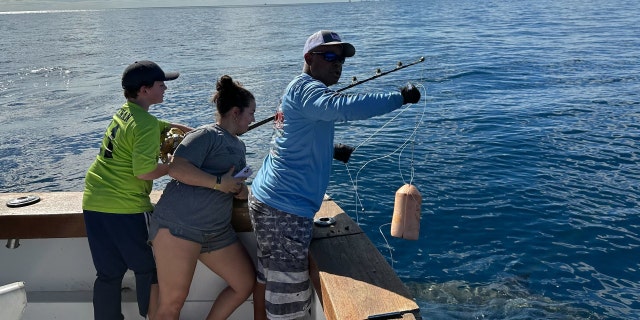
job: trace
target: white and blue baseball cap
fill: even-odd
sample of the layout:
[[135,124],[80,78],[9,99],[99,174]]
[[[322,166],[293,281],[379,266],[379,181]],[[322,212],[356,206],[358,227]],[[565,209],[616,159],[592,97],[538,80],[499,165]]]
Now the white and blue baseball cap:
[[320,30],[309,37],[306,42],[303,51],[303,55],[307,53],[320,46],[327,45],[334,45],[341,44],[343,48],[343,57],[350,57],[354,56],[356,51],[354,46],[347,42],[343,42],[340,36],[336,33],[332,31],[326,30]]

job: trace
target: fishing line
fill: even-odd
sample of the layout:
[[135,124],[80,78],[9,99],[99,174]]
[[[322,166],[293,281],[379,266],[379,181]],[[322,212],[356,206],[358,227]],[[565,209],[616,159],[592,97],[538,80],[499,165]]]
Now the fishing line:
[[389,223],[381,224],[379,227],[379,231],[383,238],[386,244],[386,246],[389,252],[391,263],[392,270],[394,267],[394,261],[392,251],[389,243],[382,229],[383,226],[391,225],[390,221]]
[[[426,113],[427,102],[426,99],[426,89],[424,85],[420,84],[415,86],[422,92],[425,97],[423,105],[422,112],[416,115],[416,124],[408,138],[394,150],[389,153],[367,161],[356,171],[355,180],[353,177],[348,163],[344,163],[355,194],[355,207],[356,223],[359,224],[359,217],[358,204],[363,212],[366,210],[361,196],[358,189],[358,183],[360,174],[365,167],[371,163],[391,156],[398,153],[398,169],[403,183],[406,183],[402,170],[402,153],[410,143],[411,144],[410,169],[410,173],[409,184],[413,183],[414,175],[414,154],[415,140],[417,133],[420,128]],[[367,143],[371,140],[395,120],[409,110],[413,108],[410,106],[399,110],[400,112],[387,121],[384,125],[379,128],[366,139],[354,148],[354,152],[359,148]],[[391,247],[387,239],[382,230],[382,227],[391,223],[386,223],[379,226],[379,230],[382,235],[388,249],[391,260],[391,264],[393,268],[393,257]]]
[[[415,138],[415,132],[416,132],[419,125],[418,125],[414,131],[413,136],[414,139],[411,140],[411,147],[410,166],[409,166],[411,174],[410,175],[410,179],[408,183],[409,184],[412,184],[413,182],[415,170],[414,165],[414,160]],[[401,164],[401,160],[402,152],[405,150],[403,149],[399,152],[398,157],[398,171],[400,172],[400,176],[404,184],[407,184],[407,183],[404,178],[402,171]],[[422,119],[424,118],[425,111],[421,115],[420,119],[417,120],[416,123],[422,123]],[[425,110],[426,108],[426,103],[425,105]]]
[[[360,173],[366,166],[372,162],[390,157],[400,150],[404,150],[408,144],[414,142],[415,137],[417,132],[420,127],[426,113],[426,98],[425,100],[422,112],[411,134],[401,145],[391,152],[385,155],[366,161],[356,172],[356,177],[354,181],[353,179],[347,162],[345,165],[351,181],[356,193],[356,198],[363,208],[362,202],[358,192],[358,180]],[[359,148],[372,139],[381,131],[387,127],[388,125],[405,112],[411,108],[409,107],[403,109],[397,114],[389,120],[381,127],[356,147],[354,148],[354,152]],[[402,176],[401,159],[402,151],[399,152],[399,170],[402,180],[406,183],[403,174]],[[413,180],[413,152],[412,150],[411,159],[411,183]],[[424,93],[426,90],[422,84],[415,86],[421,89]],[[356,215],[357,213],[357,203],[356,205]],[[360,219],[356,216],[357,221]]]

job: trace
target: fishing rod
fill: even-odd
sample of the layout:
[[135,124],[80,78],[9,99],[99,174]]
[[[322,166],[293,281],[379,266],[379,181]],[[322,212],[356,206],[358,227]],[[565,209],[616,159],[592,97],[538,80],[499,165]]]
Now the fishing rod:
[[[356,77],[353,77],[353,82],[349,85],[343,88],[336,90],[336,92],[340,92],[369,81],[399,70],[406,68],[422,62],[426,59],[424,57],[420,57],[419,59],[411,63],[404,65],[399,61],[396,68],[383,72],[378,68],[375,75],[366,79],[362,80],[356,82]],[[273,120],[275,117],[275,115],[260,121],[248,127],[247,132],[266,123]]]
[[[184,133],[177,128],[171,128],[171,130],[166,132],[166,137],[163,132],[163,138],[161,146],[161,152],[160,157],[164,163],[168,162],[169,160],[168,154],[172,154],[184,137]],[[424,57],[420,57],[419,59],[404,66],[402,62],[398,62],[396,68],[383,72],[378,68],[375,75],[364,80],[358,81],[355,76],[352,79],[352,83],[349,85],[340,89],[336,90],[336,92],[340,92],[369,81],[422,62],[426,59]],[[346,164],[349,160],[351,155],[355,148],[345,144],[338,143],[334,145],[334,159],[344,162]],[[249,126],[247,132],[268,122],[274,120],[275,115]]]
[[382,73],[380,69],[377,69],[376,74],[373,76],[366,79],[359,81],[356,82],[357,79],[354,75],[353,79],[353,83],[345,87],[338,90],[336,92],[340,92],[361,84],[377,78],[390,73],[403,69],[408,67],[422,62],[425,60],[423,56],[421,58],[409,64],[405,65],[402,64],[402,62],[398,62],[396,68],[383,72]]

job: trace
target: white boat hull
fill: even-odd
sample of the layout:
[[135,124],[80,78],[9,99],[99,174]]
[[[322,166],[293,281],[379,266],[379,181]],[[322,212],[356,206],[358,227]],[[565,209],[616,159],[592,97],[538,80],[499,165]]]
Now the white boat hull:
[[[0,283],[24,282],[23,293],[26,289],[26,308],[17,302],[14,309],[20,309],[21,317],[0,316],[0,319],[42,320],[47,319],[93,319],[92,289],[95,278],[95,272],[86,238],[50,238],[48,239],[30,239],[20,240],[20,246],[14,249],[0,247],[0,258],[1,263]],[[226,283],[203,265],[198,263],[187,301],[182,311],[181,319],[204,319],[220,291],[226,287]],[[123,281],[123,297],[122,312],[126,319],[145,319],[139,315],[135,295],[135,281],[133,273],[128,271]],[[246,320],[253,319],[253,301],[251,297],[237,309],[230,319]],[[325,320],[317,295],[308,320]],[[250,248],[255,248],[255,236],[249,232],[241,232],[239,236],[244,245]],[[0,307],[1,311],[12,309]]]

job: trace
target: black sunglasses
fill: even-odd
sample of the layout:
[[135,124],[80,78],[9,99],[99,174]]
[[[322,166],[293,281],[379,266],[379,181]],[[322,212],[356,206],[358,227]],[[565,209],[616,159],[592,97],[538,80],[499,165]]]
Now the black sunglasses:
[[340,63],[344,63],[345,61],[345,57],[332,52],[310,52],[311,54],[315,54],[322,55],[324,60],[328,62],[332,62],[339,61]]

